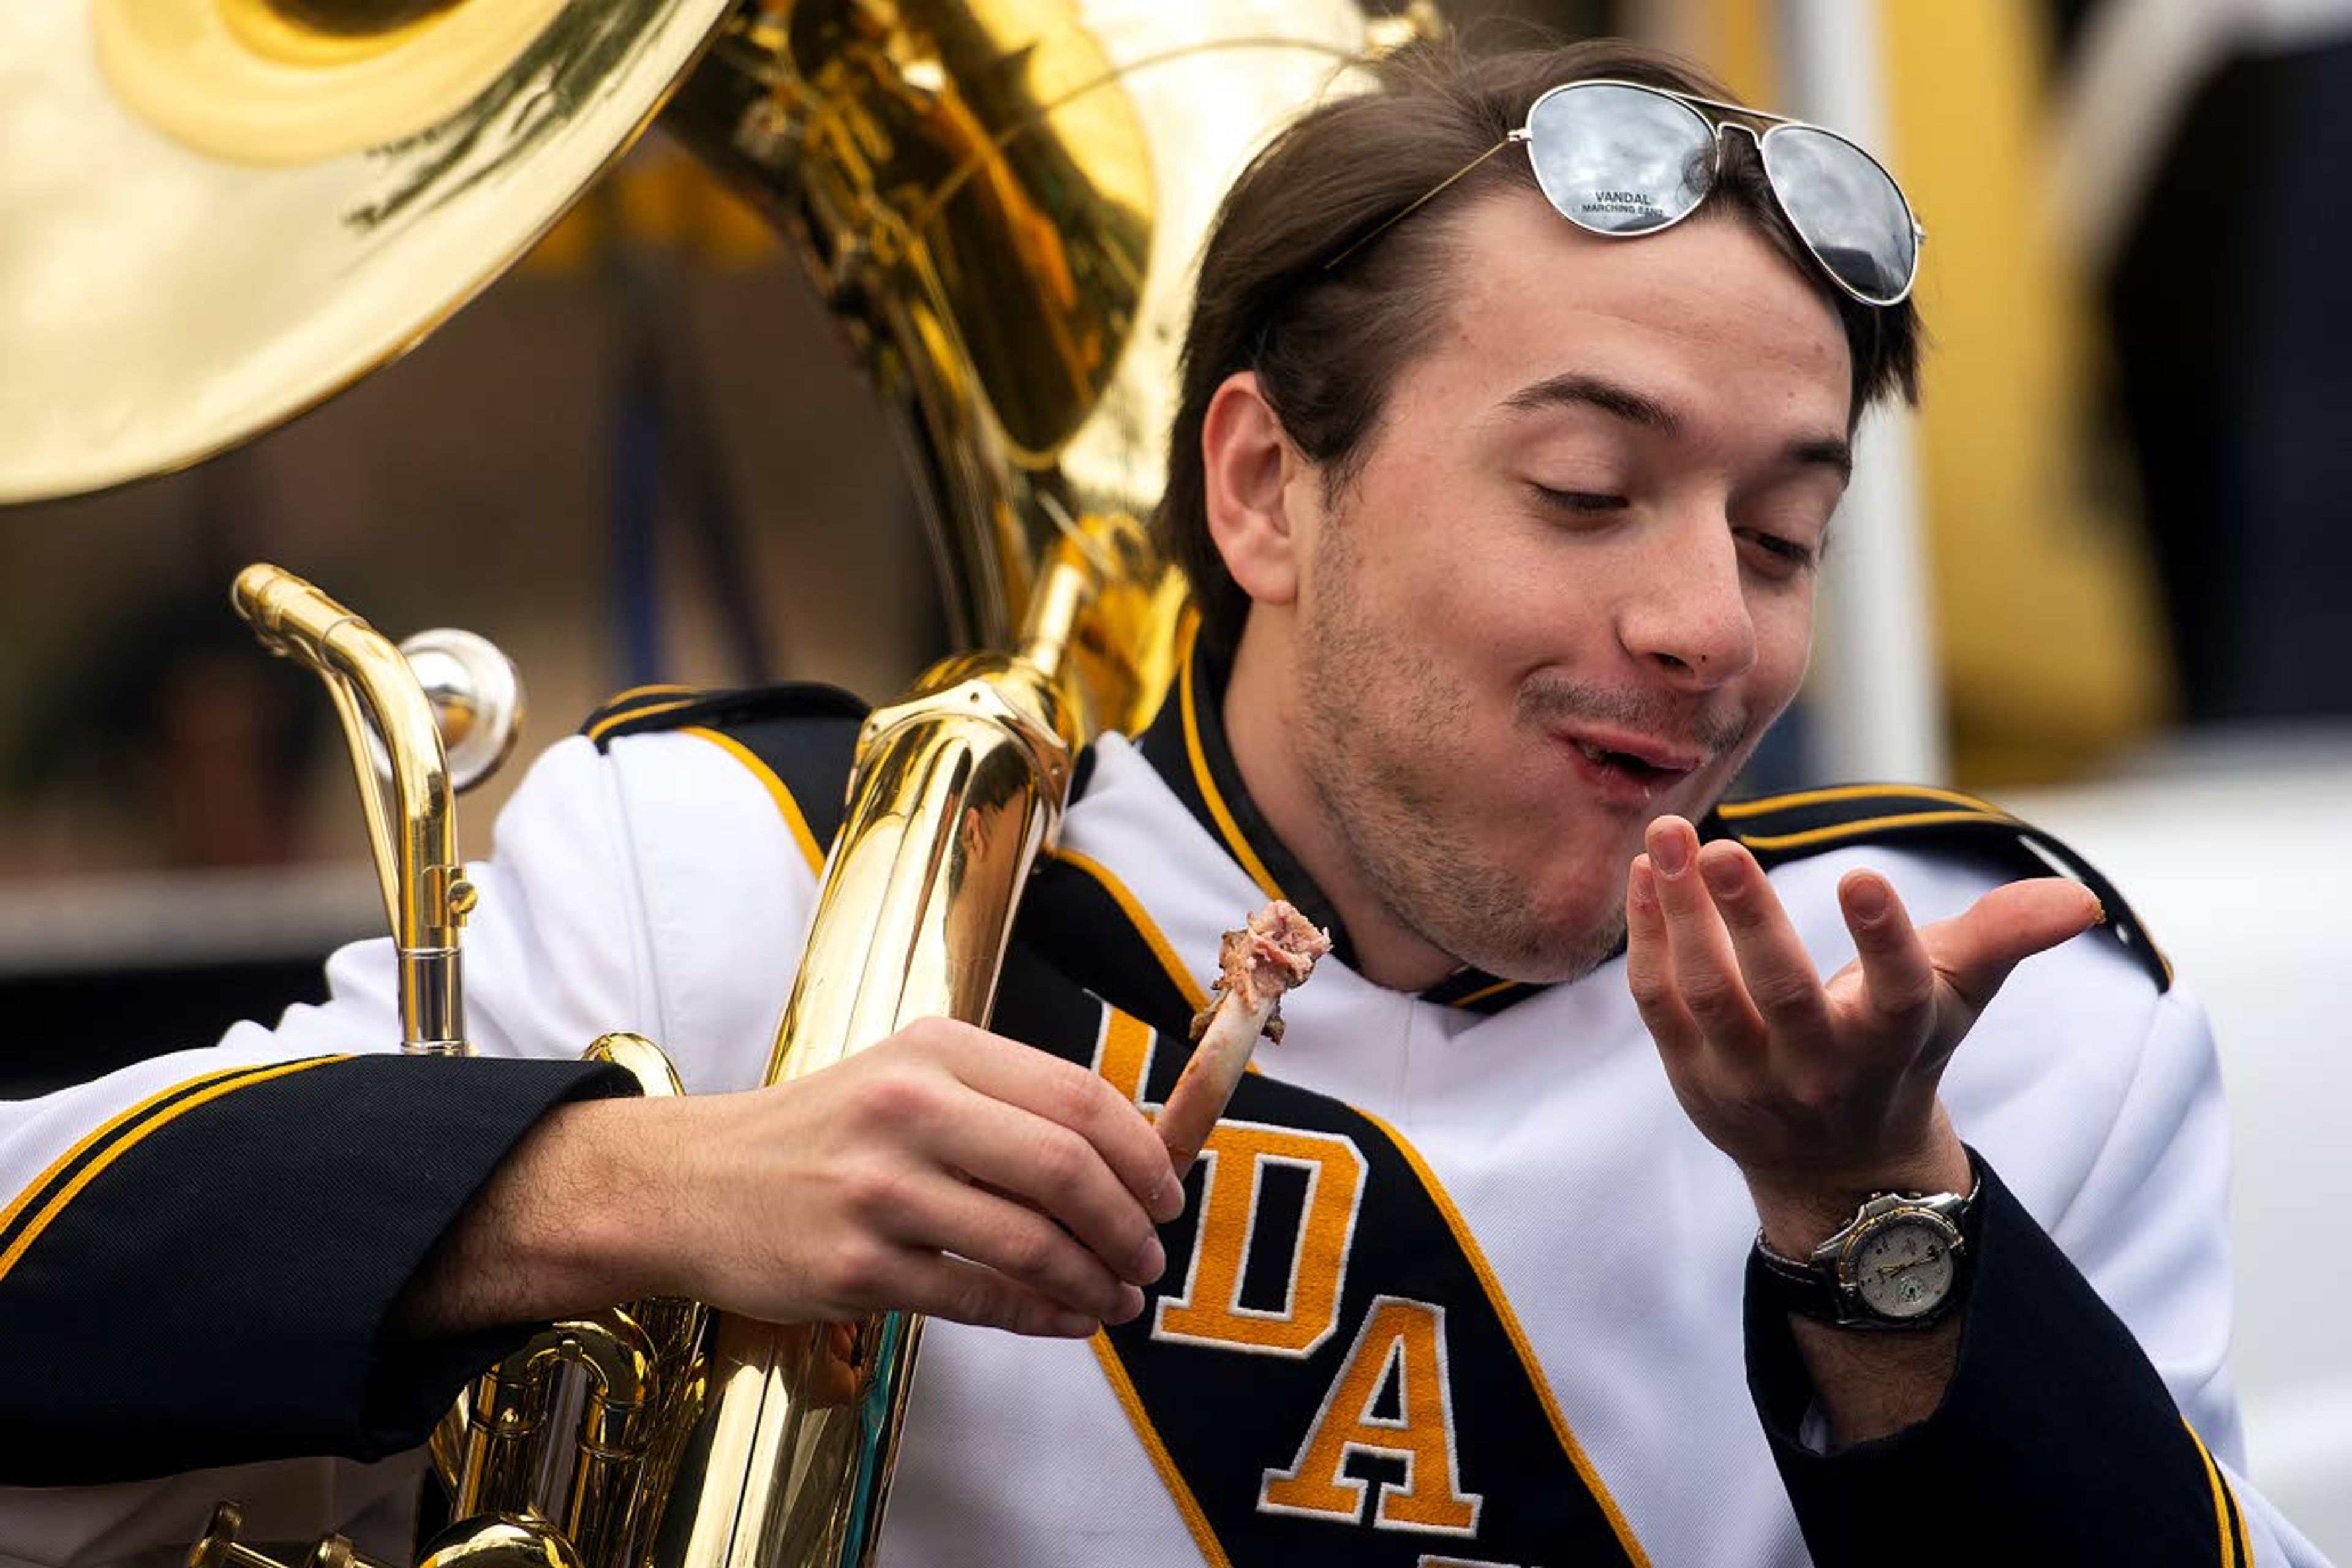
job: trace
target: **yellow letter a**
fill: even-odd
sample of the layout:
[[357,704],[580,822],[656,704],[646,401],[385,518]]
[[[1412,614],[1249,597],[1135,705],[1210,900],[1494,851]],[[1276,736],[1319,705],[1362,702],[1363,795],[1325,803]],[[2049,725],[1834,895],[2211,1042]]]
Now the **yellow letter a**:
[[[1264,1511],[1309,1514],[1354,1521],[1361,1519],[1366,1482],[1344,1473],[1350,1452],[1402,1458],[1406,1471],[1402,1483],[1383,1482],[1372,1521],[1376,1527],[1473,1535],[1482,1498],[1457,1490],[1457,1468],[1441,1306],[1386,1296],[1376,1299],[1290,1470],[1265,1472],[1258,1505]],[[1393,1367],[1397,1382],[1396,1415],[1376,1416],[1371,1410]]]

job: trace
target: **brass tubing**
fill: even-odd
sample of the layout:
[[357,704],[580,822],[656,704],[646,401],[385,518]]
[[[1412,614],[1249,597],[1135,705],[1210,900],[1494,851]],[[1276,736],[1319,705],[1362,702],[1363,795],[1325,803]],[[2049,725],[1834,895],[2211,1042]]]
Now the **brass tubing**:
[[[1022,885],[1057,824],[1076,744],[1073,699],[1055,668],[1001,654],[963,656],[935,667],[907,700],[874,713],[862,735],[855,795],[825,872],[811,935],[768,1068],[771,1084],[816,1072],[928,1016],[985,1022]],[[698,1482],[672,1500],[656,1537],[653,1561],[662,1568],[769,1568],[777,1563],[867,1563],[875,1552],[919,1339],[920,1319],[895,1314],[857,1323],[774,1326],[719,1313],[714,1321],[709,1394],[679,1468]],[[1041,652],[1056,665],[1078,584],[1053,595],[1061,610],[1039,615],[1053,629]]]
[[408,1054],[464,1056],[471,1053],[465,1037],[462,1005],[462,961],[460,949],[453,945],[435,948],[399,948],[397,954],[397,981],[404,1027],[403,1050]]
[[[479,1380],[474,1392],[472,1443],[452,1513],[460,1519],[480,1513],[543,1513],[572,1540],[579,1540],[572,1516],[585,1504],[593,1457],[644,1452],[643,1412],[655,1396],[655,1351],[639,1326],[615,1309],[592,1317],[560,1321],[541,1331]],[[540,1506],[540,1437],[555,1405],[559,1377],[567,1368],[578,1368],[587,1384],[584,1409],[567,1471],[556,1486],[562,1500],[551,1509]]]
[[[289,1568],[286,1564],[239,1542],[243,1526],[242,1512],[234,1503],[217,1504],[205,1533],[193,1546],[186,1560],[187,1568]],[[317,1542],[306,1557],[301,1568],[391,1568],[390,1564],[359,1552],[346,1537],[331,1533]]]
[[[397,648],[360,617],[301,578],[264,563],[238,574],[232,602],[266,647],[310,668],[326,683],[346,733],[399,957],[399,990],[404,1050],[413,1054],[467,1054],[457,955],[459,931],[475,898],[458,859],[450,780],[434,709]],[[384,774],[378,773],[374,747],[379,737],[386,758]]]

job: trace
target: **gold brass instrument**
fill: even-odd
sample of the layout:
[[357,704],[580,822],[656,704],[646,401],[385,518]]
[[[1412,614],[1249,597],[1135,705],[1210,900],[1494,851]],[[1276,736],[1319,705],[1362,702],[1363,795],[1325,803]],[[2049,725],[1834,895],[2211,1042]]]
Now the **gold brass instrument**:
[[[1223,187],[1272,126],[1335,83],[1348,60],[1434,25],[1426,9],[1375,24],[1348,0],[91,0],[0,9],[0,503],[97,488],[202,459],[328,396],[416,340],[528,247],[667,101],[667,124],[780,224],[866,360],[917,470],[958,640],[970,646],[868,720],[805,954],[779,1025],[766,1081],[803,1077],[928,1014],[985,1021],[1024,879],[1056,828],[1076,749],[1099,728],[1139,729],[1168,684],[1183,585],[1147,540],[1174,401],[1190,269]],[[460,1519],[419,1561],[711,1568],[872,1561],[921,1326],[902,1314],[853,1325],[763,1325],[681,1303],[638,1303],[552,1328],[468,1390],[431,1446]],[[347,723],[401,958],[404,1041],[415,1049],[463,1049],[457,938],[472,896],[455,858],[443,736],[399,656],[321,594],[268,567],[240,577],[239,602],[262,637],[324,674]],[[264,1568],[229,1510],[194,1553],[198,1568]],[[90,125],[70,168],[13,155],[60,121]],[[650,1046],[606,1037],[650,1093],[670,1086]],[[311,1552],[312,1568],[370,1567],[332,1537]],[[585,1415],[553,1436],[551,1415],[576,1404]]]
[[257,563],[238,575],[232,602],[267,648],[312,668],[324,680],[345,733],[395,947],[404,1052],[466,1055],[458,933],[477,898],[457,854],[453,795],[488,775],[510,751],[522,720],[520,684],[511,665],[492,646],[468,633],[426,632],[397,648],[358,616],[292,574]]
[[[706,1310],[693,1302],[655,1299],[550,1325],[482,1375],[433,1436],[433,1454],[458,1523],[426,1548],[418,1568],[546,1563],[553,1568],[625,1568],[644,1561],[652,1519],[699,1397]],[[231,601],[266,647],[320,675],[342,724],[394,937],[404,1054],[471,1055],[464,1026],[459,934],[478,899],[457,855],[454,795],[489,775],[510,751],[522,718],[520,685],[511,664],[488,641],[454,628],[420,633],[395,647],[368,623],[307,582],[271,564],[253,564],[236,577]],[[646,1095],[683,1092],[666,1059],[643,1037],[617,1032],[596,1040],[586,1054],[628,1070]],[[222,1505],[191,1556],[192,1568],[265,1568],[269,1561],[237,1542],[243,1521],[234,1505]],[[314,1548],[309,1568],[379,1568],[337,1536]],[[557,1430],[554,1413],[576,1405],[577,1420]]]

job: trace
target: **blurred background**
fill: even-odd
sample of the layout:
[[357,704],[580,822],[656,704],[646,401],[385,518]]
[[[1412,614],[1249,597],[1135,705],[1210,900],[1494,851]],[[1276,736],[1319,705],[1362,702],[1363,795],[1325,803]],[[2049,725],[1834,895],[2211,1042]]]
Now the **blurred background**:
[[[1449,16],[1499,41],[1528,26],[1637,34],[1698,57],[1749,100],[1852,132],[1896,171],[1930,232],[1916,297],[1934,339],[1921,412],[1875,426],[1832,566],[1816,683],[1754,781],[1768,787],[1861,774],[1955,783],[2042,820],[2117,880],[2217,1019],[2239,1131],[2240,1376],[2259,1480],[2319,1542],[2352,1562],[2352,1226],[2343,1216],[2338,1127],[2352,1103],[2352,1026],[2337,996],[2352,939],[2336,889],[2352,887],[2352,0],[1528,0],[1450,3]],[[404,360],[276,436],[184,474],[79,501],[0,511],[0,1094],[76,1079],[317,991],[320,953],[383,926],[339,738],[314,681],[260,652],[226,602],[235,570],[265,558],[314,579],[394,636],[447,623],[486,633],[516,658],[530,691],[523,757],[564,735],[604,696],[646,681],[829,680],[879,700],[940,649],[945,635],[912,496],[887,429],[793,259],[680,153],[653,137],[520,268]],[[519,765],[467,800],[464,836],[478,854]]]

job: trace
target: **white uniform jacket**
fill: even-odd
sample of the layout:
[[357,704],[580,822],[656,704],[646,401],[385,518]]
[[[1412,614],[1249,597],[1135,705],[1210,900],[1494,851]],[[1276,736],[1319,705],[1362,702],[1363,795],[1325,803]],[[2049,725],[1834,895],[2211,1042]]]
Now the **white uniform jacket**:
[[[2198,1006],[2140,951],[2095,933],[2021,966],[1958,1051],[1943,1093],[1988,1177],[1961,1364],[1942,1410],[1906,1434],[1832,1456],[1806,1444],[1807,1394],[1779,1313],[1742,1310],[1755,1215],[1736,1170],[1684,1118],[1613,961],[1578,983],[1534,988],[1467,974],[1420,996],[1379,988],[1348,967],[1343,932],[1201,1165],[1143,1318],[1089,1344],[929,1326],[882,1559],[928,1568],[1177,1563],[1685,1564],[1699,1568],[1869,1561],[2289,1564],[2319,1561],[2247,1484],[2227,1373],[2226,1132],[2212,1048]],[[624,701],[541,758],[503,816],[467,942],[469,1026],[487,1060],[397,1060],[388,944],[359,943],[331,961],[331,1001],[0,1112],[0,1564],[172,1560],[222,1496],[245,1500],[249,1539],[289,1540],[342,1526],[397,1556],[425,1432],[462,1379],[514,1336],[399,1344],[381,1330],[389,1302],[494,1163],[551,1102],[619,1089],[611,1073],[569,1061],[600,1032],[627,1027],[661,1042],[693,1091],[755,1083],[793,972],[857,717],[827,696],[791,692]],[[1239,788],[1197,665],[1143,742],[1101,742],[1022,923],[998,1026],[1090,1062],[1148,1104],[1181,1063],[1181,1019],[1226,928],[1275,891],[1329,918]],[[1794,796],[1709,822],[1750,837],[1825,973],[1851,957],[1832,890],[1851,866],[1885,869],[1922,922],[1954,912],[2014,871],[1976,850],[2017,844],[2015,826],[1935,791]]]

